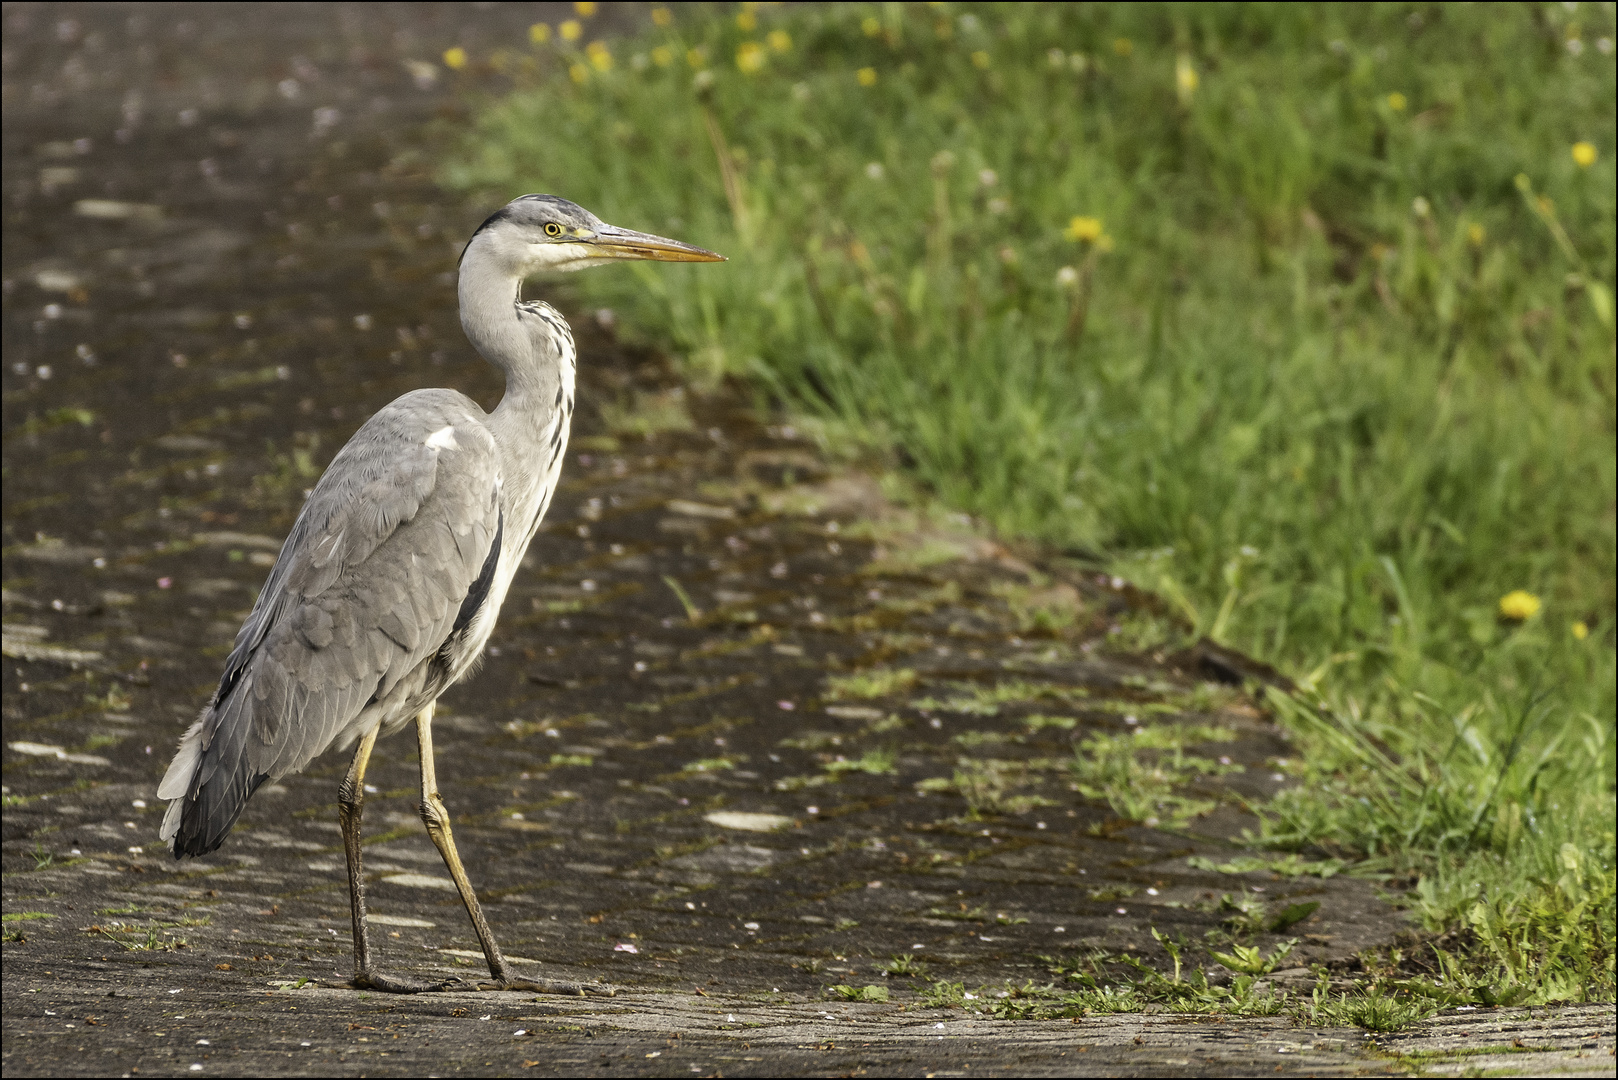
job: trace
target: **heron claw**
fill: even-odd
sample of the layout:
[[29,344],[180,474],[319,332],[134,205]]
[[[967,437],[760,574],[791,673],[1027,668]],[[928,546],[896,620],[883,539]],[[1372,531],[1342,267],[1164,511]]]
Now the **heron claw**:
[[612,987],[588,983],[555,982],[548,980],[536,980],[507,975],[503,977],[476,983],[475,988],[481,991],[514,991],[553,994],[565,996],[615,996],[615,991]]
[[404,979],[373,972],[356,974],[346,985],[352,989],[402,994],[445,992],[456,989],[464,989],[465,986],[459,978],[452,976],[445,980],[435,981]]

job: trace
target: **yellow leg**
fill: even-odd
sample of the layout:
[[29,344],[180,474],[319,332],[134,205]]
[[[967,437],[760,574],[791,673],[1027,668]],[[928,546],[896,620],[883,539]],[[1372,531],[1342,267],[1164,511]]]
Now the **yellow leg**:
[[436,706],[430,703],[417,717],[417,731],[421,773],[421,796],[420,815],[458,890],[481,943],[492,977],[503,982],[510,980],[509,967],[493,937],[454,843],[448,811],[437,789],[435,769],[435,760],[430,727]]
[[494,983],[485,989],[508,989],[570,994],[599,993],[611,994],[610,990],[573,984],[527,980],[515,976],[494,938],[455,846],[450,825],[450,816],[437,788],[432,740],[430,727],[435,707],[429,704],[416,718],[421,771],[421,817],[457,888],[473,924],[486,958]]

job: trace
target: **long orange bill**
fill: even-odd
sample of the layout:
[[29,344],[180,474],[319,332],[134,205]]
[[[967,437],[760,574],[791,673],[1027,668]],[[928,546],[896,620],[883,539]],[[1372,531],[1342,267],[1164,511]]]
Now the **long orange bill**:
[[609,225],[604,225],[597,230],[591,243],[604,257],[665,261],[698,262],[726,261],[726,257],[699,247],[647,233],[624,229]]

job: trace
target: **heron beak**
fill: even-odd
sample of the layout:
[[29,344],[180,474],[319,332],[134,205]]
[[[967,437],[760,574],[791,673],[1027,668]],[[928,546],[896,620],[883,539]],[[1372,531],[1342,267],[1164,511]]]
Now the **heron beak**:
[[726,261],[726,257],[692,245],[650,234],[603,224],[589,242],[590,247],[606,258],[690,262],[705,262]]

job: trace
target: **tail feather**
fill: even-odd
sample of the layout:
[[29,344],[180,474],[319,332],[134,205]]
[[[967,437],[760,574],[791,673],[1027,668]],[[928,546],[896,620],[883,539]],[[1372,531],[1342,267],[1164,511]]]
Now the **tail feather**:
[[241,701],[235,694],[224,703],[208,706],[180,740],[178,750],[158,788],[157,797],[169,800],[159,835],[177,858],[205,855],[221,846],[252,793],[268,778],[248,765],[239,732],[224,713],[239,710]]

